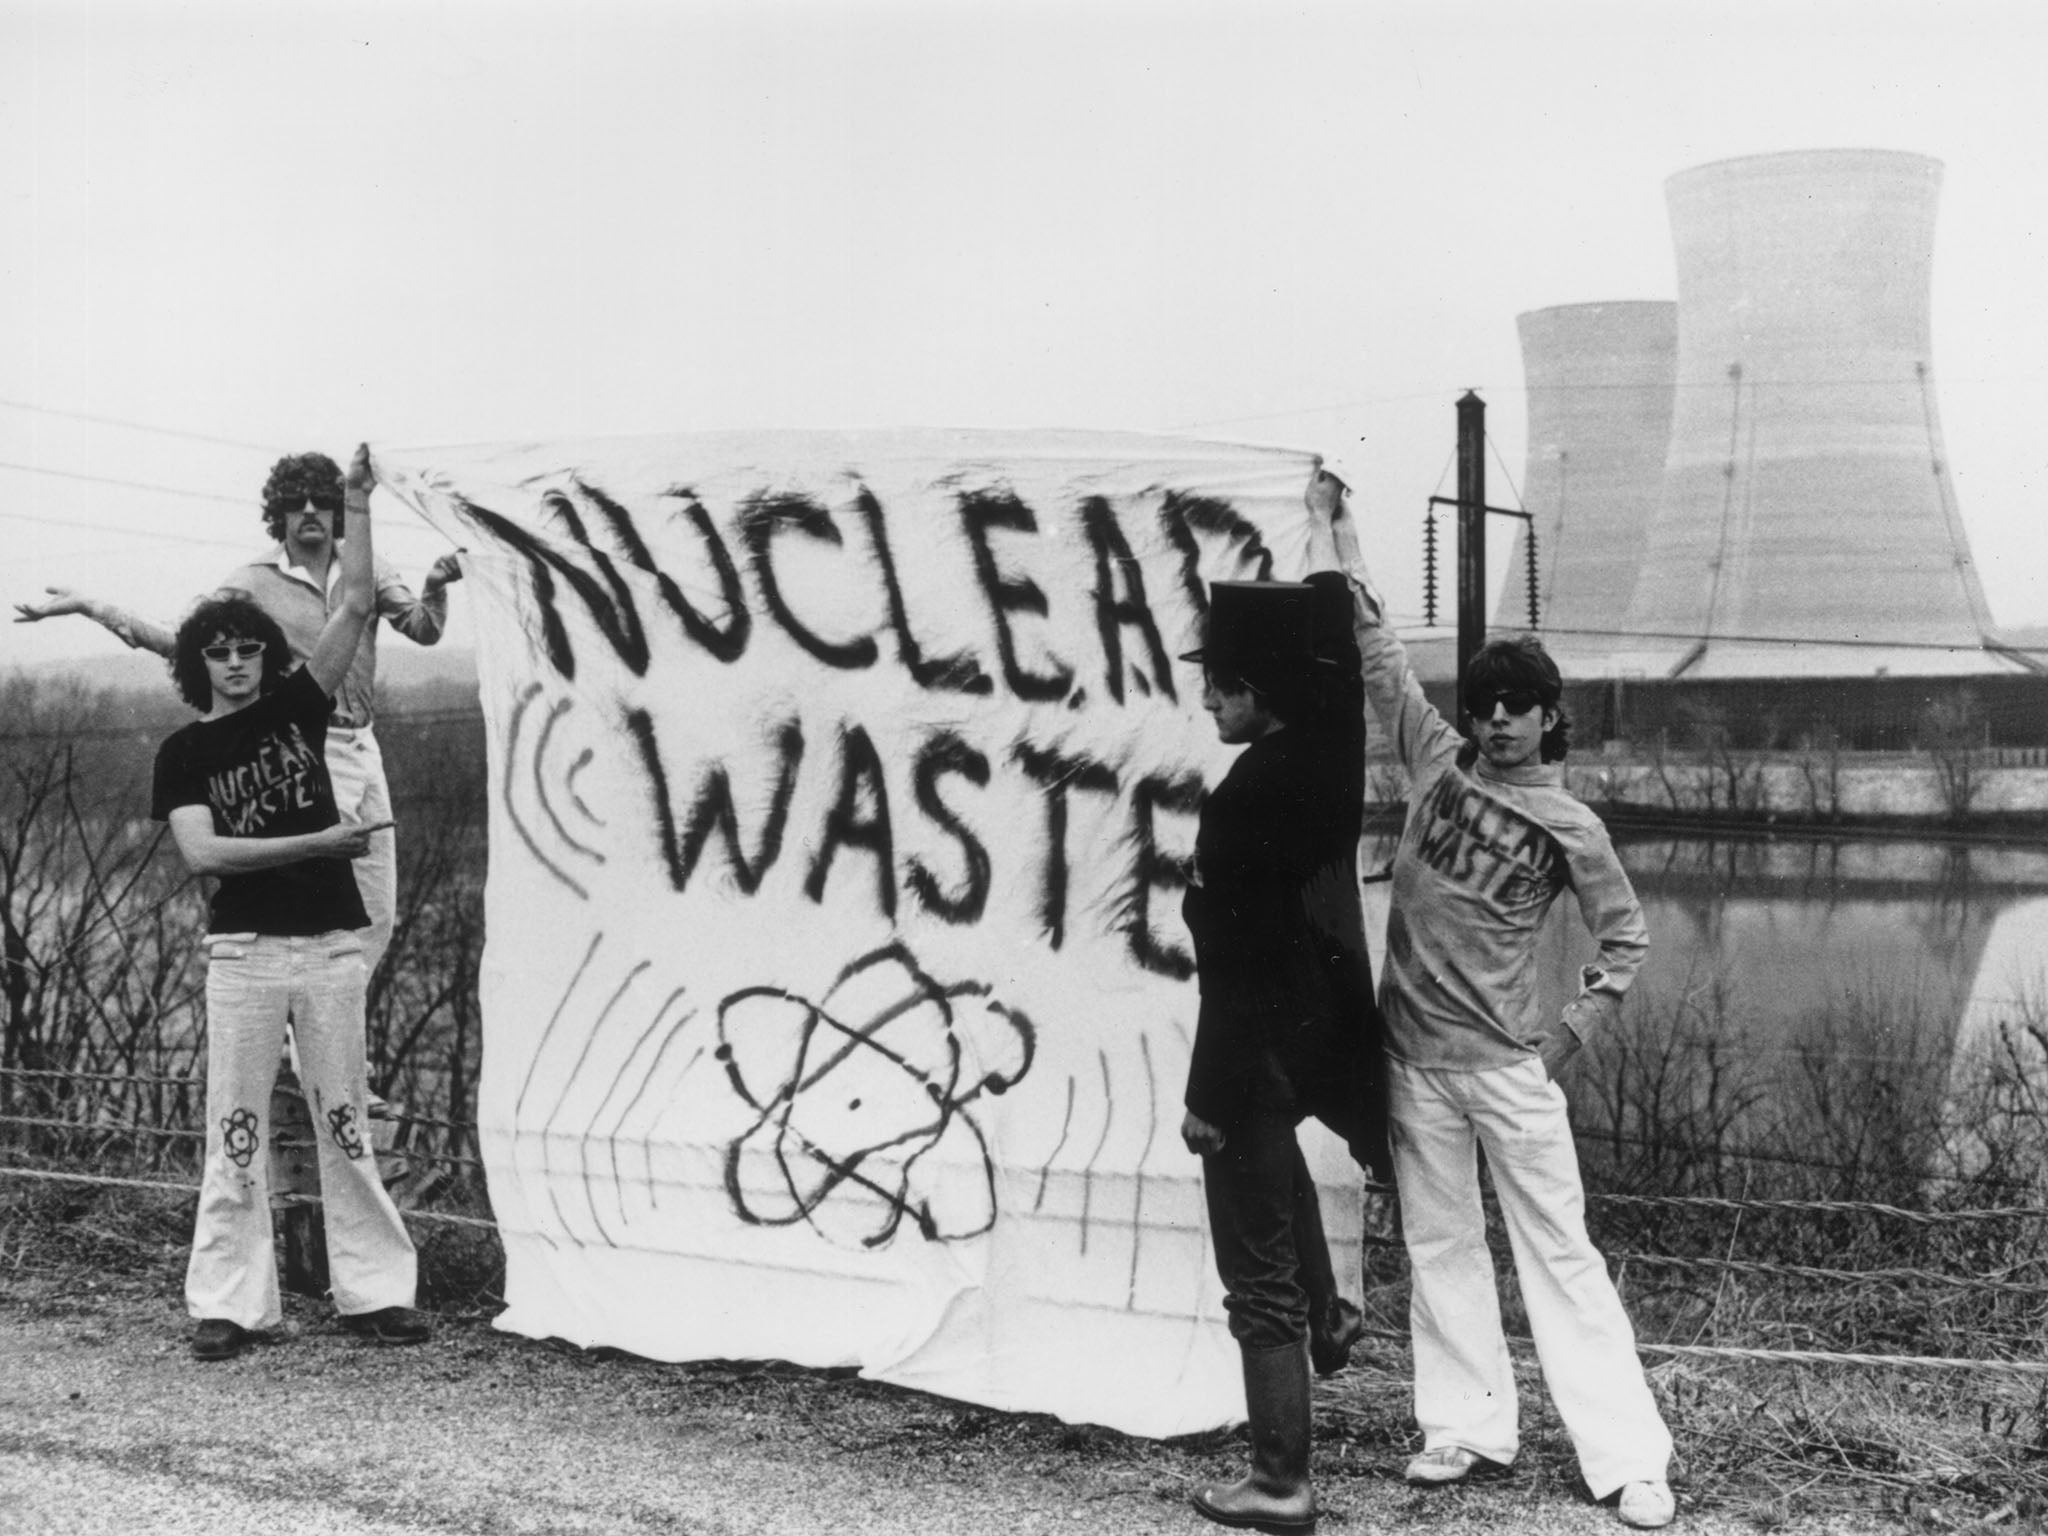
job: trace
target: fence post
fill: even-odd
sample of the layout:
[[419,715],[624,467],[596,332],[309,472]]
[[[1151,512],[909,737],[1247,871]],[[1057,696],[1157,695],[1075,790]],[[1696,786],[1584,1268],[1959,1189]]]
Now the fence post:
[[295,1294],[323,1297],[330,1287],[322,1215],[318,1201],[319,1181],[315,1132],[301,1085],[289,1065],[282,1065],[270,1099],[272,1127],[270,1177],[273,1222],[282,1250],[284,1287]]

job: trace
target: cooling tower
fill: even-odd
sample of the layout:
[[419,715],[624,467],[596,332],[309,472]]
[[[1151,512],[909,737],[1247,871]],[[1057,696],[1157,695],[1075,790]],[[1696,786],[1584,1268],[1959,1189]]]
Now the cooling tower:
[[[1667,181],[1679,291],[1675,407],[1661,490],[1626,622],[1632,632],[1699,637],[1675,668],[1686,676],[1745,673],[2003,670],[1980,651],[1990,618],[1947,477],[1930,357],[1929,292],[1939,161],[1872,149],[1766,154],[1696,167]],[[1793,648],[1756,643],[1790,637],[1816,643]]]
[[[1677,325],[1676,305],[1663,301],[1621,301],[1556,306],[1518,316],[1527,399],[1527,456],[1522,492],[1536,536],[1539,625],[1560,655],[1585,657],[1608,648],[1605,637],[1621,627],[1636,581],[1651,519],[1658,503],[1673,412]],[[1527,529],[1519,529],[1496,614],[1495,627],[1516,631],[1529,627]]]

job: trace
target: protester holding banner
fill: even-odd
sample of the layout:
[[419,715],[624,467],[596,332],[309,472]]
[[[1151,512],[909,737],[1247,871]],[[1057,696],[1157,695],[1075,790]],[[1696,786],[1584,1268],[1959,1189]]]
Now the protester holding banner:
[[[1416,1484],[1449,1484],[1512,1462],[1519,1448],[1516,1389],[1486,1240],[1476,1154],[1482,1147],[1515,1255],[1516,1272],[1546,1382],[1595,1499],[1616,1498],[1620,1519],[1633,1527],[1663,1527],[1675,1516],[1666,1470],[1673,1446],[1638,1361],[1631,1324],[1585,1226],[1582,1182],[1557,1072],[1599,1025],[1612,1020],[1648,949],[1643,913],[1599,818],[1563,787],[1569,729],[1558,668],[1534,637],[1487,643],[1466,667],[1462,693],[1478,737],[1470,742],[1429,705],[1366,574],[1338,480],[1320,472],[1309,494],[1315,559],[1350,575],[1366,693],[1411,780],[1409,810],[1394,862],[1382,1003],[1388,1042],[1393,1154],[1409,1260],[1416,1415],[1426,1442],[1405,1473]],[[1536,994],[1536,949],[1547,915],[1570,888],[1599,952],[1560,1018],[1543,1017]]]
[[373,475],[366,445],[357,452],[346,482],[352,535],[343,543],[336,600],[302,667],[292,669],[285,635],[271,617],[248,599],[222,596],[204,601],[179,627],[172,650],[173,678],[182,697],[203,715],[165,740],[156,759],[152,815],[168,822],[180,853],[194,874],[216,876],[208,927],[206,1155],[186,1291],[196,1357],[225,1360],[281,1318],[267,1183],[266,1120],[288,1017],[296,1028],[301,1072],[314,1119],[333,1295],[346,1327],[378,1343],[412,1343],[430,1332],[412,1308],[416,1278],[415,1250],[381,1181],[366,1125],[364,909],[351,868],[384,826],[341,819],[323,752],[329,715],[375,604],[369,494]]
[[[1270,582],[1212,584],[1204,645],[1187,656],[1204,666],[1204,701],[1224,742],[1245,747],[1202,811],[1184,913],[1195,947],[1200,1003],[1182,1135],[1202,1159],[1210,1228],[1232,1333],[1240,1345],[1252,1454],[1248,1477],[1195,1494],[1196,1509],[1220,1523],[1281,1531],[1312,1530],[1317,1512],[1309,1474],[1311,1338],[1342,1357],[1361,1330],[1357,1310],[1337,1300],[1313,1184],[1295,1137],[1296,1125],[1312,1113],[1343,1135],[1362,1164],[1384,1163],[1374,1088],[1379,1042],[1356,883],[1363,745],[1356,659],[1345,630],[1345,590],[1330,577],[1323,586]],[[1332,644],[1318,656],[1318,609],[1334,611]]]
[[[216,591],[245,594],[280,626],[295,660],[305,663],[340,599],[337,551],[346,545],[342,471],[329,456],[314,451],[278,459],[263,488],[263,520],[274,547],[226,574]],[[451,553],[436,560],[416,597],[391,566],[375,567],[373,612],[353,661],[336,686],[327,734],[327,766],[340,807],[360,823],[389,822],[390,797],[374,726],[377,622],[380,618],[419,645],[437,644],[447,623],[447,585],[461,578],[459,559]],[[16,604],[17,623],[76,613],[88,617],[130,646],[172,658],[174,630],[94,597],[52,586],[44,602]],[[369,852],[356,863],[355,874],[367,914],[363,935],[366,968],[373,973],[390,942],[396,917],[396,835],[388,828],[372,837]]]

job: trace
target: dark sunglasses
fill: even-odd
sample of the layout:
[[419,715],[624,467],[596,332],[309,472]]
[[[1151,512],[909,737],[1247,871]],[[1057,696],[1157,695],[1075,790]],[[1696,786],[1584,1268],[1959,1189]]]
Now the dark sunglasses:
[[248,641],[229,642],[202,646],[202,655],[208,660],[222,662],[230,660],[244,661],[253,659],[263,654],[265,646],[262,642]]
[[1475,693],[1469,701],[1469,709],[1475,719],[1485,720],[1492,717],[1497,705],[1504,705],[1510,716],[1518,716],[1538,707],[1541,702],[1541,695],[1532,690],[1518,689],[1492,693]]

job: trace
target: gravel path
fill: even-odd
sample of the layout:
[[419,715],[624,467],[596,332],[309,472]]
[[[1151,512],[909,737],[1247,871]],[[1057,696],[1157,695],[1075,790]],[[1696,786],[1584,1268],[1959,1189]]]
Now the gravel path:
[[[1184,1502],[1191,1484],[1238,1468],[1243,1447],[1224,1434],[1162,1445],[1042,1418],[998,1414],[829,1373],[729,1365],[669,1366],[498,1335],[481,1322],[445,1324],[431,1344],[402,1350],[367,1347],[300,1302],[277,1340],[222,1365],[191,1361],[181,1309],[160,1295],[84,1292],[0,1296],[0,1530],[11,1536],[328,1536],[397,1533],[871,1533],[875,1534],[1213,1532]],[[1426,1526],[1435,1532],[1615,1533],[1615,1517],[1533,1470],[1473,1488],[1420,1494],[1397,1480],[1406,1445],[1356,1425],[1332,1386],[1319,1387],[1317,1467],[1326,1536]],[[1678,1530],[1712,1536],[1758,1529],[1732,1513],[1682,1510]],[[1837,1521],[1776,1527],[1779,1531],[1884,1529]]]

